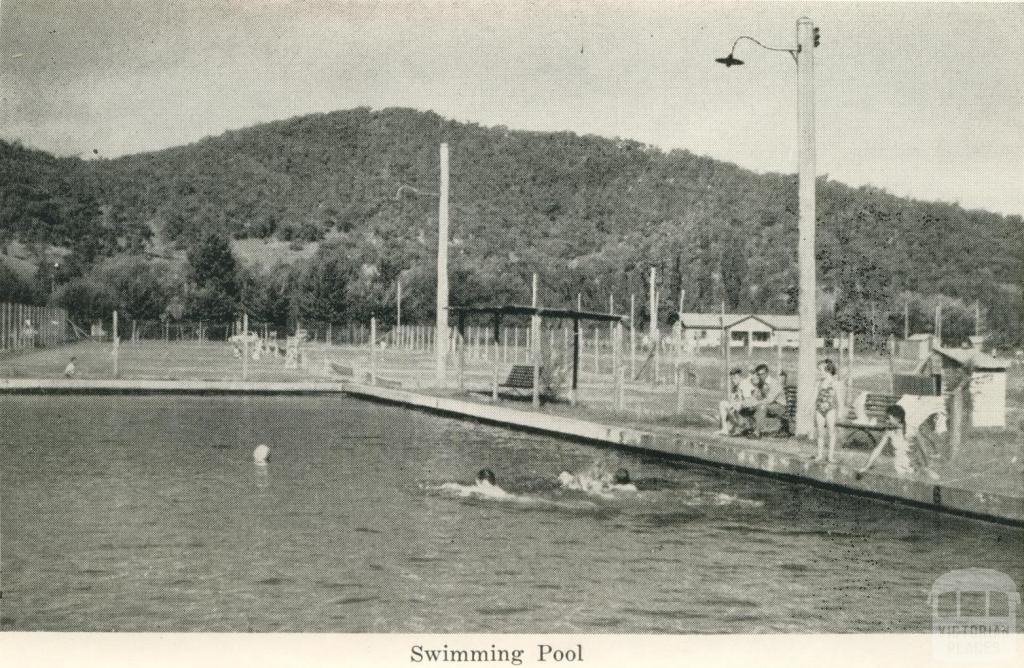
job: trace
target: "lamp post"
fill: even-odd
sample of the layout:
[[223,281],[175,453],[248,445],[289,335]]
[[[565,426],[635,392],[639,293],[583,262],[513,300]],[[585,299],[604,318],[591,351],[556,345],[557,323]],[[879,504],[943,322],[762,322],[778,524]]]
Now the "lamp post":
[[727,67],[743,65],[743,61],[734,57],[735,47],[742,40],[748,40],[767,50],[789,52],[797,64],[798,84],[799,202],[798,245],[800,330],[797,377],[797,399],[796,432],[798,436],[810,436],[814,427],[814,395],[817,338],[816,325],[815,204],[816,192],[814,100],[813,81],[814,49],[818,41],[818,32],[810,18],[802,17],[796,22],[797,44],[795,49],[768,47],[751,37],[743,36],[737,38],[729,55],[715,60]]

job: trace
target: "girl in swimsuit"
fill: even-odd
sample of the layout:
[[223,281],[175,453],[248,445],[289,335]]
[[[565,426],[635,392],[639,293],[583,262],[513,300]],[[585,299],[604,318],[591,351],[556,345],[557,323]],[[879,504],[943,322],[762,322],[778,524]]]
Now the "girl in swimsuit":
[[835,463],[835,447],[837,439],[836,430],[836,423],[839,407],[837,368],[834,362],[830,358],[819,362],[817,369],[816,400],[816,412],[815,416],[817,451],[815,461],[822,461],[825,457],[825,439],[827,434],[829,443],[828,450],[828,462]]

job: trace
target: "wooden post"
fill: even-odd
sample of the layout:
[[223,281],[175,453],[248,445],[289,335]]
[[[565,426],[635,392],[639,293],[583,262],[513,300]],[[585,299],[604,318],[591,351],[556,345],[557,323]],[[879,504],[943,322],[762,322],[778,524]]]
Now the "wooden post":
[[580,353],[580,339],[581,335],[578,318],[573,318],[573,338],[572,373],[570,399],[571,405],[575,406],[577,401],[578,374]]
[[596,325],[593,330],[593,348],[594,374],[600,374],[600,329]]
[[465,392],[465,365],[466,349],[464,315],[459,311],[458,327],[455,333],[456,344],[458,352],[458,388],[460,393]]
[[943,345],[942,332],[942,304],[940,303],[936,305],[935,312],[935,334],[937,341],[937,345],[941,347]]
[[436,381],[439,386],[444,386],[446,380],[448,316],[449,287],[448,282],[448,230],[449,188],[449,152],[447,143],[440,143],[439,222],[437,275],[436,340]]
[[513,362],[518,364],[519,360],[520,340],[520,329],[518,325],[513,328],[514,330]]
[[494,345],[492,346],[493,358],[492,369],[493,367],[492,378],[492,401],[496,403],[498,399],[499,369],[500,360],[498,343],[499,339],[500,323],[500,316],[496,314],[494,317],[493,326]]
[[621,353],[623,334],[621,321],[613,321],[612,325],[614,329],[611,337],[612,345],[613,400],[613,405],[616,412],[622,411],[623,407],[623,382],[622,373],[623,369]]
[[730,349],[729,333],[725,326],[725,305],[722,301],[720,313],[720,333],[723,365],[720,383],[723,390],[728,394],[729,381]]
[[396,287],[396,329],[400,329],[402,325],[402,320],[401,318],[402,314],[401,310],[402,302],[402,282],[399,280]]
[[501,358],[503,363],[507,363],[508,359],[508,329],[506,328],[502,330],[502,353]]
[[949,427],[949,458],[952,462],[957,456],[962,444],[963,435],[965,420],[964,391],[968,381],[963,379],[953,390],[951,394],[950,420]]
[[[616,325],[614,321],[609,321],[609,340],[614,342],[615,328]],[[614,315],[614,296],[611,292],[609,295],[609,315]]]
[[854,374],[854,362],[855,334],[851,331],[848,335],[847,353],[848,365],[847,388],[846,396],[852,398]]
[[569,330],[565,327],[564,323],[561,325],[563,333],[563,337],[562,354],[563,360],[568,360],[570,355],[569,338]]
[[[783,363],[782,350],[781,337],[779,337],[778,332],[775,332],[776,344],[777,370],[777,375],[781,375],[783,371]],[[841,356],[841,350],[840,352],[840,358]],[[841,365],[841,359],[840,362]]]
[[658,381],[658,366],[659,358],[658,351],[659,333],[657,328],[658,318],[657,309],[658,303],[656,285],[656,271],[655,267],[650,267],[649,295],[650,302],[649,319],[649,337],[652,348],[652,385],[657,385]]
[[118,314],[117,310],[113,310],[112,328],[113,332],[112,333],[113,348],[112,352],[113,362],[113,376],[116,380],[119,376],[119,346],[118,323]]
[[539,315],[532,315],[531,351],[533,367],[533,383],[532,402],[535,409],[540,406],[540,347],[540,327],[541,319]]
[[981,336],[981,323],[980,302],[976,299],[974,306],[975,315],[974,322],[974,336]]
[[242,334],[243,338],[242,347],[242,377],[243,381],[248,380],[248,374],[249,340],[248,333],[249,329],[248,324],[248,317],[247,312],[243,312],[243,317]]
[[906,299],[904,303],[904,334],[903,338],[905,342],[909,338],[910,334],[909,311],[909,299]]
[[635,381],[636,377],[636,330],[635,323],[636,319],[635,314],[635,295],[631,293],[630,308],[630,377],[631,381]]
[[377,373],[377,341],[376,318],[371,316],[370,327],[369,343],[370,345],[370,385],[376,385]]

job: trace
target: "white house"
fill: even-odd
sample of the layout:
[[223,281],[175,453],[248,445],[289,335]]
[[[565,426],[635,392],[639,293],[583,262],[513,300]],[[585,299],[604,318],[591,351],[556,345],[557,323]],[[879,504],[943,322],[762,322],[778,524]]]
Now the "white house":
[[798,348],[799,328],[799,317],[790,315],[713,314],[701,313],[683,313],[680,320],[685,345],[691,349],[710,347],[717,347],[721,345],[723,327],[729,334],[730,347],[763,348],[774,348],[779,345],[785,348]]

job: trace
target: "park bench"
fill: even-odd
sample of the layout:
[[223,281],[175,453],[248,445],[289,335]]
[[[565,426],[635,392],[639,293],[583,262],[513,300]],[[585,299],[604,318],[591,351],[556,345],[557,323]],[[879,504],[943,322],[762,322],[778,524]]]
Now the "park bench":
[[864,393],[858,400],[851,405],[847,419],[837,421],[837,427],[850,431],[843,443],[844,447],[859,434],[863,434],[870,442],[872,447],[876,444],[878,435],[886,430],[886,412],[888,408],[896,404],[899,398],[891,394],[875,393]]
[[503,383],[499,384],[499,388],[513,390],[516,394],[528,391],[532,393],[533,387],[533,379],[534,369],[532,365],[513,365],[506,380]]

